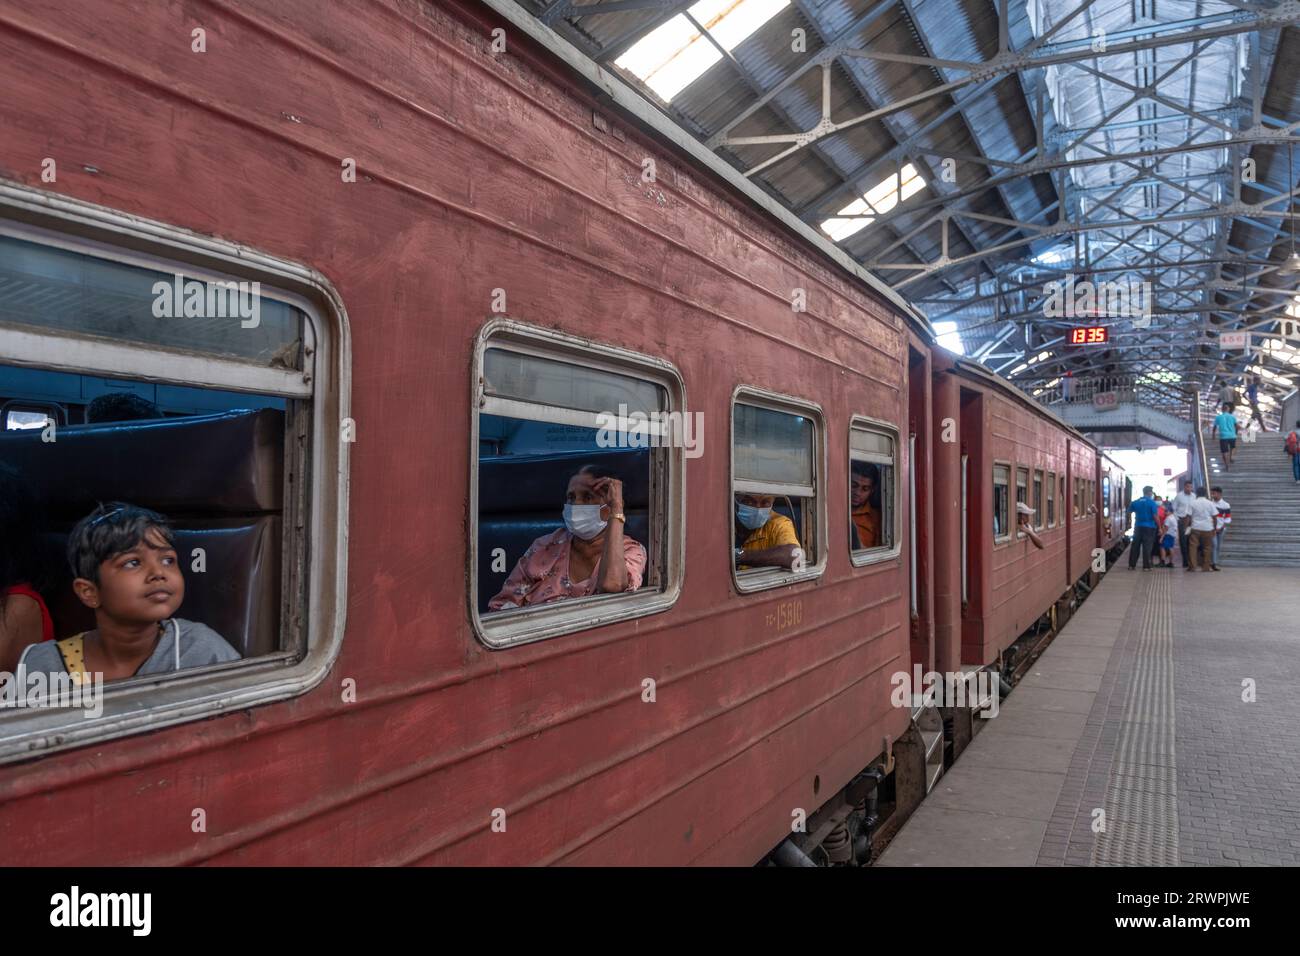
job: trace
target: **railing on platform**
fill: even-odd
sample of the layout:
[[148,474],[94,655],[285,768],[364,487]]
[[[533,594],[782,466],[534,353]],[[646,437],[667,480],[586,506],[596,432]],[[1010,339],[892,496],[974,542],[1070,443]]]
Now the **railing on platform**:
[[1190,474],[1194,488],[1209,487],[1209,470],[1202,421],[1202,409],[1199,395],[1194,393],[1190,400],[1190,412],[1194,442],[1189,454]]
[[1114,407],[1123,404],[1140,404],[1173,412],[1181,417],[1183,413],[1183,402],[1178,397],[1180,390],[1177,385],[1150,382],[1132,375],[1119,375],[1082,378],[1063,377],[1049,384],[1030,390],[1030,395],[1043,405],[1090,405],[1097,408]]

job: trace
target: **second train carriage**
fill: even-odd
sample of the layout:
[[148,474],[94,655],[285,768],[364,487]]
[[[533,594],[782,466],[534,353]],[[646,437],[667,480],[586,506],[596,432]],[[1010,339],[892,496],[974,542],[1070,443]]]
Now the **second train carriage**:
[[[491,55],[481,9],[390,2],[375,17],[341,6],[289,14],[271,3],[211,14],[230,51],[200,86],[157,81],[184,72],[183,10],[52,17],[39,6],[1,26],[11,43],[35,22],[61,42],[16,46],[0,70],[29,93],[0,105],[10,136],[0,149],[6,279],[0,385],[7,412],[48,415],[64,430],[55,444],[34,432],[0,437],[47,497],[46,543],[56,551],[74,518],[108,495],[169,512],[187,552],[200,547],[221,573],[191,572],[185,613],[217,622],[244,658],[237,663],[116,688],[97,721],[0,713],[0,840],[16,857],[48,863],[754,863],[789,835],[792,809],[815,813],[881,778],[913,731],[912,710],[891,705],[891,676],[915,666],[950,671],[989,665],[1087,569],[1098,538],[1096,449],[1000,380],[933,347],[925,324],[859,283],[633,124],[592,126],[595,103],[538,50]],[[640,589],[511,611],[490,606],[528,544],[556,527],[568,476],[593,462],[623,477],[626,534],[645,548]],[[260,282],[258,323],[155,323],[158,281]],[[799,569],[747,569],[732,555],[735,494],[771,495],[805,551]],[[618,409],[700,415],[702,446],[602,446],[599,413]],[[86,145],[95,169],[40,182],[40,157],[85,137],[74,117],[87,110],[118,117],[119,134]],[[95,396],[126,391],[153,403],[160,418],[128,423],[85,421]],[[851,476],[873,473],[877,530],[864,542],[850,516]],[[338,180],[342,129],[365,130],[358,184]],[[1034,557],[1012,526],[1015,502],[1029,501],[1048,549]],[[141,156],[173,157],[187,172],[172,184],[141,168]],[[59,638],[85,627],[84,609],[52,603]],[[290,51],[298,59],[293,91],[260,66]],[[644,155],[664,170],[655,197],[635,186]],[[792,318],[787,290],[808,288],[808,311]],[[210,158],[212,142],[257,166]],[[283,126],[288,109],[311,122]],[[496,290],[510,303],[492,318]]]

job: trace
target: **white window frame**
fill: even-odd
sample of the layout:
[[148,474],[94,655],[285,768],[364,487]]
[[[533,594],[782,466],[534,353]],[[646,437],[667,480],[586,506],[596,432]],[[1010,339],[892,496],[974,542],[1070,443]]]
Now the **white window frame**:
[[[849,552],[851,564],[855,567],[861,567],[901,557],[901,551],[899,510],[900,500],[898,481],[900,466],[899,441],[900,429],[892,423],[862,415],[854,415],[850,419],[848,433],[848,470],[850,485],[852,478],[852,461],[857,460],[869,461],[876,464],[888,464],[892,469],[890,488],[892,500],[889,511],[891,518],[891,545],[869,548],[853,549],[851,535]],[[855,430],[873,432],[890,438],[893,443],[894,453],[891,461],[884,461],[883,457],[860,453],[855,454],[852,448],[852,434]],[[849,506],[851,523],[851,490],[850,486]]]
[[[105,684],[102,715],[88,720],[79,709],[29,708],[0,711],[0,764],[98,743],[300,696],[322,682],[340,651],[346,624],[349,443],[335,440],[350,412],[350,336],[346,309],[330,282],[310,267],[162,223],[0,180],[0,234],[146,268],[182,273],[190,279],[259,281],[263,295],[295,306],[305,314],[303,347],[309,363],[303,370],[272,369],[184,350],[112,342],[72,332],[0,325],[0,354],[8,365],[275,395],[304,403],[302,436],[311,435],[311,450],[299,460],[298,494],[285,496],[281,650],[269,655],[166,675],[154,675]],[[291,546],[296,523],[308,528],[306,540]],[[288,601],[295,592],[305,597],[305,605]],[[292,454],[293,435],[286,435],[286,455]]]
[[1057,474],[1053,471],[1047,471],[1045,492],[1047,496],[1046,501],[1048,502],[1046,527],[1050,529],[1057,527],[1058,519],[1059,503],[1057,499],[1058,490],[1057,485]]
[[[803,571],[793,571],[781,568],[761,568],[739,572],[733,548],[728,548],[730,571],[733,585],[738,593],[745,594],[819,578],[825,571],[828,561],[825,476],[827,472],[825,419],[821,406],[811,401],[753,386],[738,385],[733,390],[728,409],[729,428],[728,445],[728,475],[726,525],[729,542],[734,524],[736,484],[735,471],[735,405],[742,404],[807,418],[813,423],[813,480],[812,491],[814,531],[817,548],[817,563],[805,565]],[[807,528],[800,543],[807,553]],[[805,497],[798,493],[801,489],[792,489],[782,493]]]
[[1020,530],[1018,506],[1020,499],[1018,494],[1021,474],[1023,471],[1025,479],[1025,503],[1030,505],[1030,498],[1032,483],[1032,470],[1028,465],[1017,464],[1014,469],[1015,487],[1017,494],[1014,502],[1009,504],[1013,513],[1012,522],[1016,530],[1015,535],[1016,539],[1023,539],[1027,537],[1026,533]]
[[[1044,530],[1046,526],[1046,488],[1045,484],[1046,476],[1044,469],[1037,467],[1031,469],[1030,480],[1030,489],[1031,505],[1037,506],[1034,518],[1034,530]],[[1037,479],[1038,494],[1035,498],[1033,488],[1035,479]]]
[[[484,394],[484,357],[490,346],[554,361],[573,363],[655,383],[666,390],[668,412],[687,412],[684,380],[675,366],[666,360],[510,319],[491,319],[481,328],[475,344],[471,407],[469,497],[468,602],[473,630],[478,640],[491,650],[501,650],[666,611],[678,601],[684,575],[685,501],[685,448],[660,447],[662,470],[652,479],[652,520],[661,517],[663,583],[662,589],[643,588],[619,594],[598,594],[529,607],[506,609],[485,615],[478,611],[479,438],[481,413],[567,424],[588,425],[591,414]],[[647,574],[654,559],[651,542],[640,542],[647,548]],[[663,513],[657,517],[654,505]]]
[[[1014,468],[1012,462],[1008,460],[994,459],[989,473],[991,481],[991,504],[996,504],[996,490],[998,485],[996,472],[999,467],[1005,468],[1007,472],[1007,526],[1012,525],[1013,502],[1011,482],[1014,476]],[[1015,536],[1014,532],[1008,528],[1003,528],[1001,534],[994,534],[993,539],[995,546],[1003,544],[1014,540]]]

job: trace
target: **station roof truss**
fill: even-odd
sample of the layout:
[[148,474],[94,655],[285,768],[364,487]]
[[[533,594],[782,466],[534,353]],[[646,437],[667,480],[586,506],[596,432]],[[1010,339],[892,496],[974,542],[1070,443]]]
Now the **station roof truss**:
[[[1300,0],[515,0],[516,4],[606,70],[614,72],[740,174],[924,311],[939,332],[973,358],[1047,402],[1053,379],[1127,376],[1147,384],[1143,400],[1186,414],[1193,388],[1208,403],[1222,381],[1258,369],[1266,417],[1293,387],[1287,373],[1300,351],[1300,256],[1294,255],[1300,105]],[[1070,346],[1071,327],[1106,324],[1106,343]],[[1251,331],[1248,348],[1223,349],[1219,335]],[[1095,291],[1093,313],[1060,309],[1064,298],[1087,309],[1087,290]],[[1132,291],[1123,308],[1115,308],[1116,293]]]

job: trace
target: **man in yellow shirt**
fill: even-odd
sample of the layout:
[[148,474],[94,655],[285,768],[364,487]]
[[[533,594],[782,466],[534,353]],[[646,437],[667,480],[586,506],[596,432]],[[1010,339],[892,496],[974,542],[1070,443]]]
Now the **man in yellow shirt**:
[[[788,518],[772,511],[775,496],[737,493],[735,497],[735,556],[739,567],[772,567],[793,568],[797,554],[802,554],[793,522]],[[743,555],[743,565],[739,564]]]

